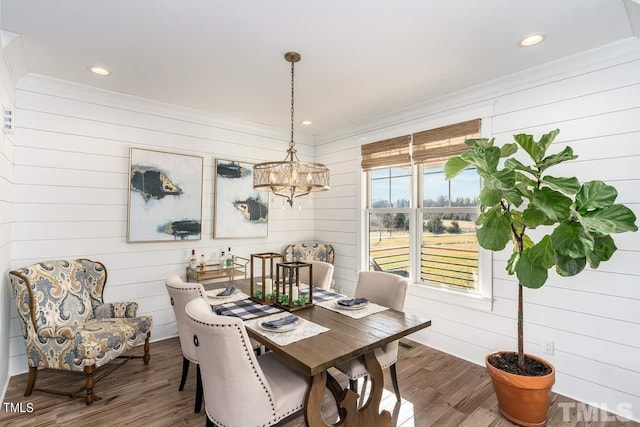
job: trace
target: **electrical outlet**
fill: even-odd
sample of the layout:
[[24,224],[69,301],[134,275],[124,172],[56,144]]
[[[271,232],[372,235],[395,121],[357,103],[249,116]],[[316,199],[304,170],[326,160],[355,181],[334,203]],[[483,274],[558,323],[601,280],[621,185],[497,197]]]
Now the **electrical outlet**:
[[543,343],[543,352],[544,354],[553,355],[554,353],[554,341],[552,340],[544,340]]

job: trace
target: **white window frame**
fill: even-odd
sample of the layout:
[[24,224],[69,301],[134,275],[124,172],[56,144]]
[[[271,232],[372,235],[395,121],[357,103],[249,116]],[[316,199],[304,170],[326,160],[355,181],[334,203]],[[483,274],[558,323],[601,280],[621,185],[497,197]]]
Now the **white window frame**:
[[[381,208],[373,209],[369,207],[370,195],[370,177],[368,172],[362,171],[358,176],[361,198],[361,213],[359,217],[361,222],[359,229],[364,238],[357,239],[363,246],[358,250],[361,261],[360,269],[368,272],[370,264],[368,254],[370,246],[369,219],[369,213],[384,213],[385,210],[392,213],[408,213],[411,222],[410,235],[410,278],[411,283],[408,290],[408,297],[418,297],[478,310],[493,311],[493,252],[478,246],[478,284],[475,290],[465,290],[427,283],[419,281],[419,249],[421,241],[421,232],[422,228],[418,226],[422,216],[421,189],[422,182],[421,169],[419,165],[411,165],[411,193],[410,208]],[[482,115],[481,137],[488,137],[492,126],[491,116]],[[431,128],[428,126],[421,126],[421,130]]]

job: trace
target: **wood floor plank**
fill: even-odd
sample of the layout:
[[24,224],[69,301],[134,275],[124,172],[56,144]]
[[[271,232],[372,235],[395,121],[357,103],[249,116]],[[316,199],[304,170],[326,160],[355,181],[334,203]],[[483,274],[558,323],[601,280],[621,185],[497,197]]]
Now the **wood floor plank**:
[[[131,360],[97,383],[94,390],[102,399],[87,407],[82,400],[37,392],[28,397],[23,396],[27,374],[11,377],[3,402],[33,404],[34,413],[11,413],[0,407],[0,425],[10,427],[45,427],[55,426],[76,427],[127,426],[180,427],[203,426],[205,422],[204,404],[200,414],[193,413],[196,382],[196,369],[192,365],[183,391],[178,391],[182,364],[182,356],[178,338],[151,343],[151,363],[147,367],[139,360]],[[393,426],[412,427],[438,426],[504,427],[513,425],[500,415],[491,383],[484,368],[408,340],[402,340],[397,368],[402,400],[399,404],[390,385],[389,370],[384,371],[386,388],[383,394],[381,408],[392,413]],[[607,422],[597,421],[592,422],[578,421],[575,409],[571,410],[569,419],[565,419],[560,403],[578,404],[571,399],[553,394],[549,415],[549,426],[585,427],[589,426],[616,427],[640,427],[639,423],[623,422],[614,418],[609,414],[596,411],[599,417],[609,417]],[[84,386],[84,375],[48,370],[38,372],[37,388],[75,389]],[[337,409],[330,393],[326,390],[322,407],[326,419],[332,421],[337,418]],[[303,427],[305,422],[301,413],[279,423],[281,427]],[[345,388],[348,383],[347,378],[332,368],[331,373]],[[97,370],[96,376],[104,371],[104,367]]]

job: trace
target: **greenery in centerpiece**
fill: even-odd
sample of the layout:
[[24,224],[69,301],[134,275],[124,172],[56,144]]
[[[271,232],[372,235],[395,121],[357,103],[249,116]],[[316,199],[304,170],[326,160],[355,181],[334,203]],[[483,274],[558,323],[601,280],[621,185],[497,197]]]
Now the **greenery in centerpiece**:
[[303,296],[298,296],[300,297],[296,300],[292,302],[296,305],[304,306],[307,303],[309,299],[306,295],[301,295]]
[[[477,221],[477,236],[479,245],[488,250],[502,251],[510,241],[514,247],[506,267],[509,275],[516,275],[518,282],[518,367],[523,370],[525,366],[523,328],[523,287],[535,289],[544,285],[548,278],[548,270],[553,267],[560,276],[573,276],[583,271],[587,264],[593,269],[611,258],[617,248],[611,234],[637,230],[635,214],[626,206],[615,203],[618,193],[615,188],[598,180],[580,183],[576,177],[560,177],[548,174],[550,168],[564,162],[576,159],[571,147],[565,146],[559,153],[547,155],[547,151],[558,134],[558,129],[543,135],[538,142],[529,134],[514,135],[515,142],[496,147],[493,139],[472,139],[465,142],[471,150],[449,160],[444,168],[447,179],[451,179],[469,167],[475,167],[483,180],[480,196],[480,215]],[[543,235],[536,243],[528,232],[539,227]],[[528,155],[529,161],[523,163],[525,156],[516,156],[520,147]],[[500,159],[505,159],[500,170]]]

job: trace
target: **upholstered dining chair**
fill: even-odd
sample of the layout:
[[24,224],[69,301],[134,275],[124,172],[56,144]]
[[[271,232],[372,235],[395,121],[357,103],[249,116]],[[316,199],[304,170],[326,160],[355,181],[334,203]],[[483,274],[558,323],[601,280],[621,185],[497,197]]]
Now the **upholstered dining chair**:
[[[407,279],[395,274],[371,271],[364,271],[359,273],[354,297],[363,297],[376,304],[400,311],[404,310],[408,285]],[[383,369],[389,367],[393,386],[398,402],[401,398],[397,379],[396,366],[399,341],[394,341],[374,350],[374,354]],[[367,372],[361,359],[356,358],[335,367],[349,377],[350,390],[358,393],[358,379],[363,377],[367,378]],[[366,390],[364,385],[362,393]]]
[[[334,269],[334,265],[323,261],[305,260],[301,260],[312,265],[313,286],[327,290],[331,289]],[[300,279],[301,283],[309,283],[309,268],[300,268]]]
[[272,352],[257,356],[253,352],[243,321],[239,318],[228,316],[219,316],[213,313],[205,300],[195,299],[187,304],[186,311],[193,333],[193,340],[200,363],[204,391],[205,409],[207,416],[207,426],[217,425],[230,427],[263,426],[270,426],[297,412],[303,408],[309,382],[309,378]]
[[335,252],[333,246],[327,243],[315,241],[303,241],[295,243],[286,246],[283,251],[285,261],[317,260],[334,264],[335,258]]
[[184,283],[177,274],[166,279],[165,283],[170,299],[173,310],[175,315],[179,338],[183,356],[182,373],[179,387],[179,391],[183,391],[187,377],[190,363],[196,364],[196,397],[195,401],[194,412],[200,412],[203,392],[200,369],[196,351],[193,341],[193,334],[189,325],[185,311],[185,307],[187,303],[194,299],[199,299],[206,300],[204,287],[199,283]]
[[[149,341],[152,318],[148,316],[136,316],[137,302],[104,303],[103,295],[108,272],[102,263],[84,259],[72,260],[51,260],[27,266],[10,272],[9,274],[25,343],[29,372],[25,396],[29,396],[35,390],[83,398],[87,405],[99,399],[93,392],[94,383],[121,365],[116,365],[94,379],[94,370],[119,357],[127,359],[142,358],[146,366],[150,361]],[[87,385],[77,392],[67,392],[34,388],[38,368],[85,372]],[[144,356],[122,356],[123,352],[144,343]]]

